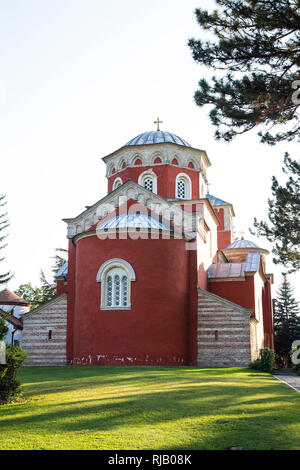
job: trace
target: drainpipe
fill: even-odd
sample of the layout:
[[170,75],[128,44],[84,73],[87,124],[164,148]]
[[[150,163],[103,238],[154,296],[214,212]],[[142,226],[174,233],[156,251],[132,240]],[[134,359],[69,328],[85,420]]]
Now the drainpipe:
[[12,331],[11,336],[11,344],[13,347],[14,341],[14,335],[17,330],[17,328],[16,328]]

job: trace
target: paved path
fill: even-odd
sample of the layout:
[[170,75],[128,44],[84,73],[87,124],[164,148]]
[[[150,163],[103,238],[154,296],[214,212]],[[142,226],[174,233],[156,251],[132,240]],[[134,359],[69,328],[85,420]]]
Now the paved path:
[[273,375],[279,380],[281,381],[295,390],[300,393],[300,376],[296,374],[294,370],[292,369],[280,369],[275,371],[274,371]]

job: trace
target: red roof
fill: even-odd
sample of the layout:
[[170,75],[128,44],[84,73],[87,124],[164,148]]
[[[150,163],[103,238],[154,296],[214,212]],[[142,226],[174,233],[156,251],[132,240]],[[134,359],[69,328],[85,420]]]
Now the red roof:
[[30,305],[29,303],[11,291],[7,290],[9,289],[5,289],[0,292],[0,305]]
[[8,315],[6,319],[6,320],[12,324],[18,329],[23,329],[23,324],[22,319],[19,319],[12,315]]

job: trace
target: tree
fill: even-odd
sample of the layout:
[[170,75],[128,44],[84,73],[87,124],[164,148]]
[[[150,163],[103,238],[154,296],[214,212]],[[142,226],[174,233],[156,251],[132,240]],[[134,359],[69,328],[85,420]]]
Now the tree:
[[21,284],[15,291],[15,293],[26,301],[31,304],[31,310],[35,309],[37,307],[45,302],[43,293],[41,287],[33,287],[31,283],[24,283],[26,284]]
[[53,260],[54,258],[54,265],[52,266],[52,270],[54,277],[56,274],[59,270],[66,262],[67,260],[68,250],[63,248],[56,248],[55,251],[55,256],[52,257]]
[[[202,30],[210,32],[214,36],[215,42],[191,39],[188,43],[195,61],[212,69],[227,72],[212,77],[210,82],[204,79],[200,80],[199,87],[194,96],[197,106],[211,105],[210,118],[212,123],[216,128],[215,137],[230,142],[236,135],[244,133],[262,124],[267,126],[266,131],[258,133],[262,141],[271,145],[284,140],[289,141],[299,136],[300,126],[299,119],[300,91],[299,71],[300,61],[300,29],[299,0],[215,0],[220,9],[210,13],[199,8],[195,12],[197,20]],[[279,133],[279,127],[284,125],[284,130]]]
[[[42,269],[40,275],[41,287],[33,287],[31,283],[26,283],[19,286],[19,288],[14,292],[25,300],[30,303],[32,310],[54,298],[56,295],[56,285],[55,280],[52,284],[47,280]],[[54,264],[52,267],[52,271],[54,276],[60,268],[66,261],[66,257],[60,255],[59,253],[67,254],[67,250],[61,248],[55,249],[55,255],[51,258],[54,259]]]
[[254,220],[254,226],[256,230],[249,230],[252,234],[265,237],[271,242],[275,242],[275,247],[272,251],[275,256],[273,260],[275,264],[280,263],[290,268],[289,273],[294,272],[300,268],[300,254],[299,250],[300,230],[300,221],[299,217],[300,209],[300,163],[291,159],[286,152],[284,159],[285,167],[282,171],[289,176],[285,186],[281,186],[275,176],[272,177],[272,189],[273,199],[268,199],[268,215],[271,225],[264,221],[258,222],[256,218]]
[[[42,269],[40,275],[40,280],[42,284],[41,288],[43,295],[44,302],[48,301],[55,297],[56,293],[56,282],[50,283],[46,278]],[[62,248],[58,248],[54,250],[56,255],[51,258],[54,259],[54,264],[52,267],[52,271],[54,279],[56,274],[66,261],[66,257],[68,250]],[[58,253],[62,253],[66,256],[62,256]]]
[[6,318],[7,314],[1,308],[0,310],[0,341],[3,341],[5,338],[8,331],[8,328],[6,322]]
[[285,274],[283,274],[283,279],[278,291],[274,311],[274,325],[275,349],[277,356],[281,359],[284,364],[287,364],[293,341],[300,338],[300,318],[299,316],[300,312],[299,305],[293,296],[293,289]]
[[[3,213],[1,214],[0,215],[0,232],[4,231],[9,225],[7,218],[7,213]],[[0,285],[5,284],[13,277],[10,272],[6,272],[8,273],[0,274]],[[4,195],[0,195],[0,206],[1,208],[6,205],[5,197],[7,197]],[[7,234],[3,235],[1,233],[0,238],[0,243],[2,243],[7,236]],[[2,250],[6,247],[6,243],[5,245],[0,246],[0,250]],[[0,262],[4,260],[5,259],[3,256],[1,259],[0,257]]]

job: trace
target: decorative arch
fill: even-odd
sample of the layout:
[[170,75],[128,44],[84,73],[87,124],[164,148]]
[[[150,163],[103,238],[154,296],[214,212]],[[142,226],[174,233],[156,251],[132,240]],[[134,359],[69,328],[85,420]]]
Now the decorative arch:
[[186,174],[184,173],[180,173],[176,176],[175,187],[175,197],[181,199],[186,199],[188,200],[192,198],[192,185],[190,177]]
[[163,163],[163,156],[160,151],[154,151],[149,160],[149,164],[159,164]]
[[200,171],[200,165],[198,161],[192,157],[189,157],[187,161],[187,167],[191,169],[196,169],[194,170]]
[[117,177],[114,181],[112,188],[112,190],[115,190],[116,189],[123,184],[123,182],[121,178],[119,177]]
[[136,281],[136,276],[134,270],[130,264],[125,260],[116,258],[104,262],[98,271],[96,278],[96,281],[101,283],[101,310],[110,310],[131,309],[131,282]]
[[118,170],[122,170],[126,168],[126,163],[125,159],[121,158],[121,159],[118,164]]
[[111,176],[113,173],[113,171],[115,168],[113,163],[109,165],[108,170],[108,176]]
[[154,171],[152,169],[148,170],[147,170],[140,174],[138,180],[138,184],[142,186],[152,192],[156,194],[157,194],[157,176]]
[[129,166],[142,165],[143,165],[143,156],[138,152],[136,153],[130,157],[129,161],[128,159]]

